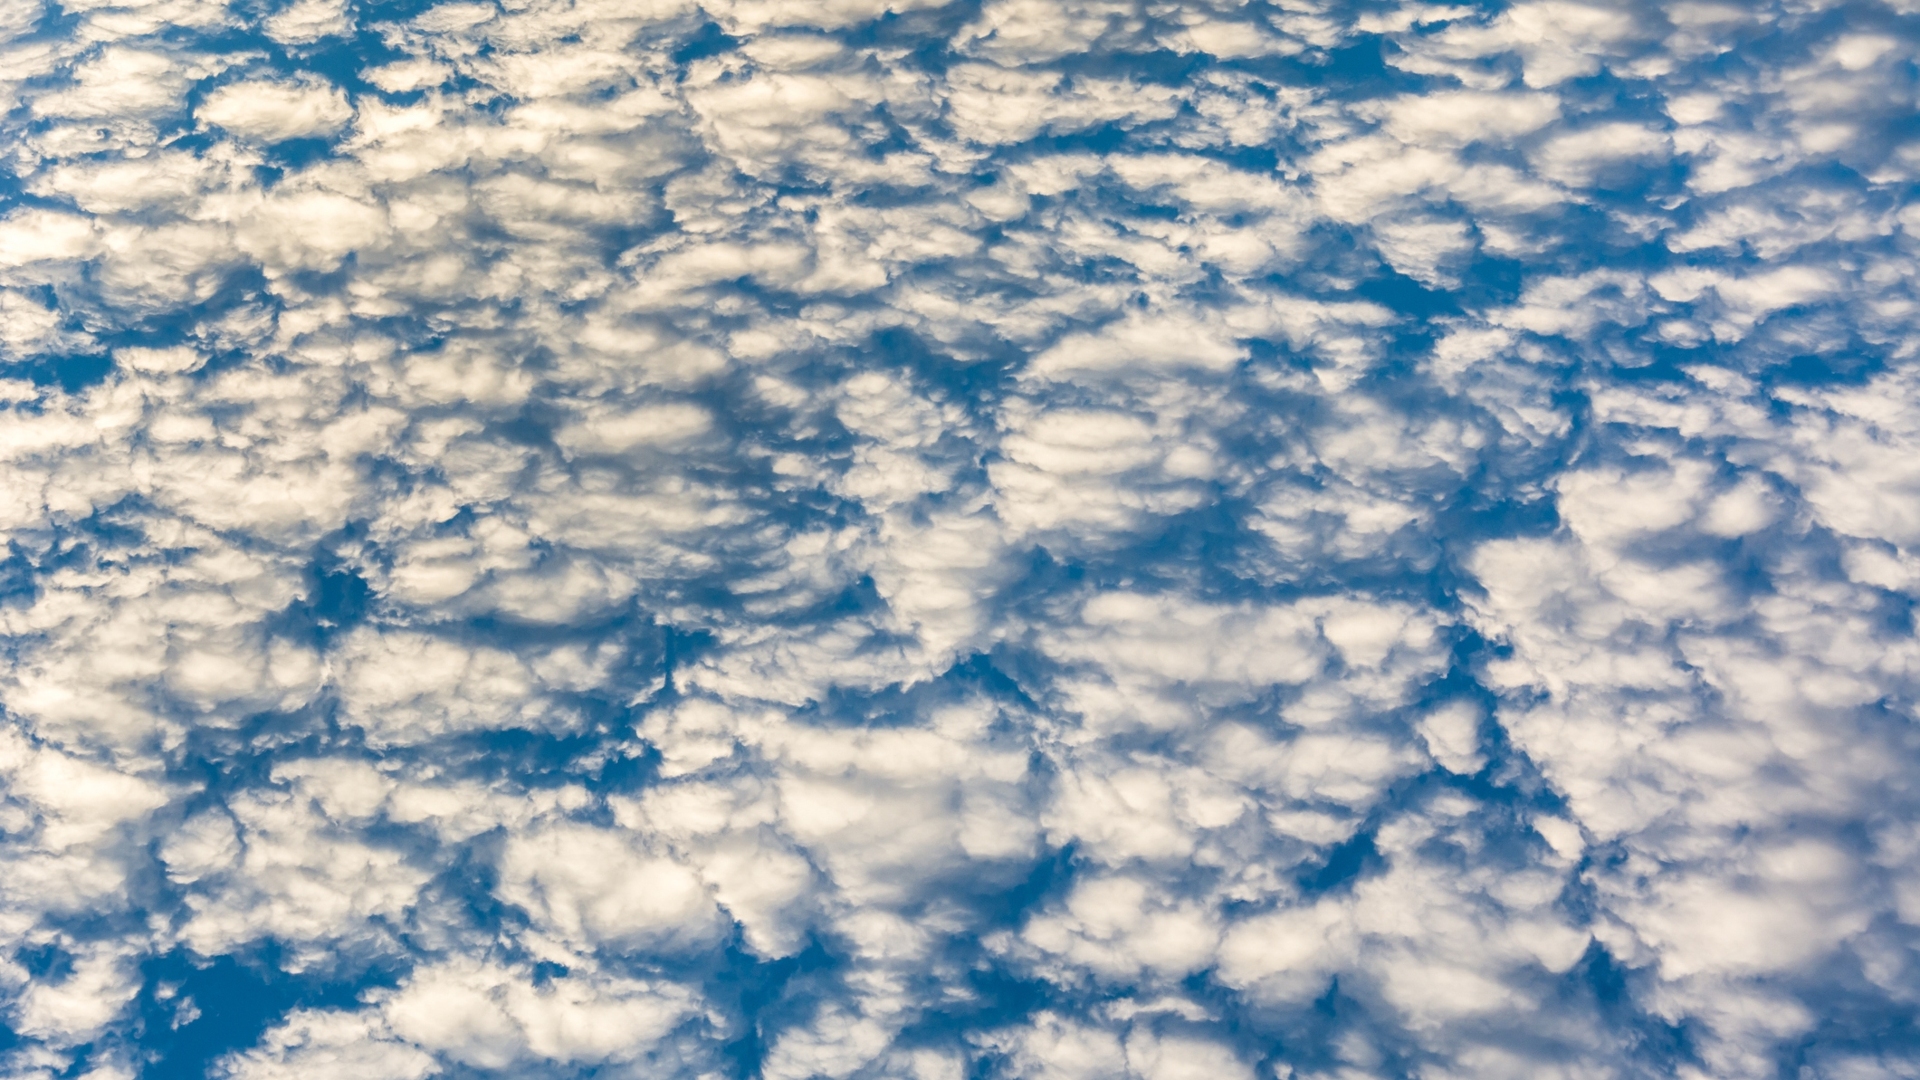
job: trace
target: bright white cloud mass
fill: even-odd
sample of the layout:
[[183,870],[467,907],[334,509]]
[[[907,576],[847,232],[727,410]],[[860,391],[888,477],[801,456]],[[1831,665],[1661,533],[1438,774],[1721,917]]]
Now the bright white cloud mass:
[[1916,0],[1476,0],[397,0],[5,0],[0,5],[0,537],[0,1074],[26,1079],[1301,1080],[1675,1077],[1870,1080],[1920,1073],[1920,163]]

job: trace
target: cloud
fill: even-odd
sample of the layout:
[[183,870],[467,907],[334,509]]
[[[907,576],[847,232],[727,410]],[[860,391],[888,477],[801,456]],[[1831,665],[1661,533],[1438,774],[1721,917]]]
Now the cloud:
[[645,1053],[685,1017],[693,1003],[681,988],[622,979],[563,978],[535,987],[523,973],[492,966],[458,963],[416,972],[380,1009],[388,1026],[405,1041],[439,1052],[459,1064],[496,1069],[528,1061],[591,1065],[631,1060]]
[[1612,123],[1584,130],[1570,131],[1547,141],[1533,154],[1536,166],[1543,175],[1571,186],[1587,186],[1605,177],[1624,163],[1655,161],[1666,155],[1666,139],[1658,132],[1626,123]]
[[84,217],[47,210],[28,210],[9,214],[0,224],[0,259],[11,267],[52,260],[70,260],[90,254],[97,244],[94,226]]
[[196,110],[196,116],[239,137],[270,142],[329,135],[341,129],[354,115],[342,92],[317,81],[282,82],[267,80],[251,80],[225,84],[206,96]]
[[179,108],[193,76],[199,74],[191,64],[183,64],[165,53],[113,45],[73,68],[67,88],[34,97],[32,108],[40,116],[60,119],[142,121],[153,121]]
[[697,937],[714,930],[712,903],[696,874],[670,860],[647,857],[633,850],[631,842],[618,834],[579,828],[560,828],[515,838],[502,854],[500,894],[530,910],[534,917],[563,939],[578,940]]
[[345,5],[337,0],[296,0],[265,20],[264,29],[268,36],[282,44],[309,44],[328,36],[347,33],[351,28]]
[[1535,132],[1561,117],[1561,104],[1555,96],[1543,93],[1483,93],[1456,91],[1403,96],[1384,104],[1384,129],[1407,144],[1461,145],[1478,141],[1509,140]]
[[224,1062],[225,1074],[240,1080],[278,1080],[331,1069],[384,1080],[419,1080],[436,1070],[434,1057],[392,1036],[386,1025],[365,1014],[313,1011],[301,1011],[292,1015],[264,1035],[259,1046]]

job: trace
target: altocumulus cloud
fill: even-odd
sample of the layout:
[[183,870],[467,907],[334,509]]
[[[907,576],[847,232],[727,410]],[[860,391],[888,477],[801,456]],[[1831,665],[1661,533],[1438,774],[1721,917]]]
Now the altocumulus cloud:
[[1376,0],[602,0],[423,3],[0,2],[0,536],[0,1072],[30,1079],[564,1077],[966,1080],[1757,1077],[1856,1080],[1920,1076],[1920,641],[1920,223],[1915,0],[1405,3]]

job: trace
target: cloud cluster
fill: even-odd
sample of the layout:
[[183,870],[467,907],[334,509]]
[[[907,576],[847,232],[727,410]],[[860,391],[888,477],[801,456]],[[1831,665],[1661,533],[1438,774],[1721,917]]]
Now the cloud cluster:
[[0,1072],[34,1078],[562,1076],[834,1078],[1903,1077],[1920,1068],[1920,803],[1911,790],[1920,681],[1920,413],[1915,4],[1907,0],[1693,3],[1035,0],[525,0],[357,6],[26,0],[0,9],[0,537]]

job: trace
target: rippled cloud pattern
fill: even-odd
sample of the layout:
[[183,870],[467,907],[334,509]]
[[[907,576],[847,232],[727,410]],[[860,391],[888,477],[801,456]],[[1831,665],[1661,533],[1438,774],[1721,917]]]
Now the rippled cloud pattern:
[[1593,1080],[1640,1077],[1854,1080],[1920,1076],[1920,209],[1919,0],[1478,0],[394,0],[0,0],[0,1074],[25,1080],[639,1080]]

